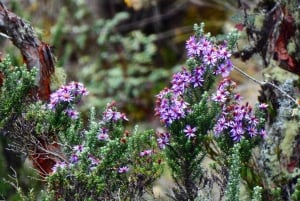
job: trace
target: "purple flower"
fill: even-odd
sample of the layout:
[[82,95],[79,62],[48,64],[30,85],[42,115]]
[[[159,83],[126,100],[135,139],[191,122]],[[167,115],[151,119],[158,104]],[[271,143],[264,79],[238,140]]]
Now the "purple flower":
[[99,132],[97,136],[98,139],[102,141],[105,141],[109,139],[108,130],[107,128],[101,128],[100,127]]
[[196,127],[191,127],[190,125],[186,125],[185,129],[184,130],[185,136],[189,138],[188,139],[192,138],[196,136],[195,131],[196,133],[197,129]]
[[220,47],[218,51],[219,56],[224,59],[226,60],[230,58],[231,56],[231,52],[227,49],[228,48],[224,45]]
[[202,38],[201,38],[199,43],[201,51],[204,53],[202,54],[207,54],[211,52],[213,48],[213,44],[207,39],[204,37]]
[[228,128],[228,123],[224,116],[221,117],[221,119],[220,117],[214,127],[214,132],[215,136],[219,136],[224,130]]
[[242,121],[244,118],[246,114],[246,112],[245,107],[235,106],[233,112],[232,111],[234,121]]
[[233,140],[233,141],[238,142],[240,141],[242,137],[245,132],[245,131],[241,122],[233,122],[233,124],[231,126],[231,131],[230,129],[231,136]]
[[262,137],[264,140],[266,138],[267,134],[265,130],[263,128],[259,133]]
[[129,120],[126,115],[125,113],[121,113],[121,119],[126,120],[124,121],[129,121]]
[[57,162],[52,168],[52,173],[56,173],[59,169],[63,169],[67,168],[67,164],[64,162]]
[[217,94],[215,94],[212,96],[212,100],[216,101],[214,102],[225,103],[227,99],[227,97],[225,93],[221,91],[217,91]]
[[121,119],[121,113],[119,112],[114,111],[110,108],[109,108],[105,111],[104,111],[103,115],[103,119],[105,122],[112,121],[116,121],[120,119]]
[[191,81],[190,81],[192,85],[194,88],[199,87],[201,87],[203,85],[204,81],[204,80],[203,76],[205,72],[205,68],[202,66],[198,66],[200,67],[196,67],[192,72],[193,72],[191,76]]
[[72,109],[68,109],[65,111],[68,116],[72,119],[78,119],[79,113],[78,111]]
[[152,155],[153,151],[154,150],[149,149],[147,150],[143,150],[145,151],[140,152],[140,155],[141,157],[148,156]]
[[100,162],[100,160],[94,156],[90,154],[89,154],[88,158],[90,161],[92,166],[97,166]]
[[225,103],[229,101],[227,100],[234,99],[235,96],[233,92],[232,92],[236,87],[236,83],[234,82],[230,79],[224,79],[224,80],[220,82],[219,86],[218,86],[216,94],[215,93],[212,97],[212,101],[213,100],[222,104],[226,104]]
[[190,73],[184,68],[182,68],[184,69],[180,72],[174,74],[173,77],[172,82],[171,80],[172,85],[171,90],[173,90],[174,94],[179,95],[180,95],[184,94],[185,90],[189,87],[190,83],[191,77]]
[[70,91],[61,91],[59,95],[58,96],[60,99],[60,101],[65,102],[71,102],[74,98]]
[[169,141],[170,135],[169,133],[157,133],[158,139],[157,137],[157,142],[160,149],[165,149],[166,146],[169,145]]
[[219,84],[218,87],[218,91],[225,91],[229,92],[233,91],[236,87],[236,83],[229,78],[227,78],[223,79]]
[[119,168],[118,171],[120,173],[125,173],[129,171],[129,167],[125,166],[123,166]]
[[128,119],[125,114],[117,111],[115,111],[114,104],[115,106],[115,102],[113,102],[108,104],[106,109],[103,113],[103,117],[102,118],[104,122],[108,122],[112,121],[113,122],[117,122],[119,120],[123,120],[128,121]]
[[196,56],[201,54],[201,46],[199,42],[197,42],[195,36],[191,36],[186,42],[187,55],[190,57],[192,56]]
[[155,111],[155,115],[159,116],[162,122],[167,126],[168,126],[175,120],[183,118],[190,112],[188,107],[188,103],[184,101],[183,97],[178,95],[174,94],[172,90],[164,89],[164,90],[160,92],[161,93],[157,95]]
[[84,96],[88,95],[88,91],[87,90],[82,83],[76,82],[72,81],[74,82],[69,83],[69,90],[74,91],[72,92],[76,95],[75,96],[81,95],[79,96]]
[[221,74],[223,78],[229,76],[229,75],[233,68],[233,66],[230,60],[229,59],[227,63],[224,63],[220,64],[216,71],[217,76],[219,74]]
[[76,145],[73,147],[73,151],[76,151],[74,152],[80,153],[84,151],[85,147],[82,145]]
[[58,95],[60,95],[56,93],[52,93],[50,96],[50,103],[48,104],[48,108],[51,110],[55,109],[56,105],[60,102],[60,99]]
[[268,104],[264,103],[260,103],[262,104],[259,104],[259,109],[263,109],[263,110],[268,108]]
[[73,164],[77,163],[79,161],[79,157],[75,154],[72,154],[70,158],[70,162]]
[[83,86],[83,84],[76,82],[72,82],[67,85],[64,85],[62,86],[56,91],[50,95],[50,103],[48,104],[48,108],[52,110],[56,109],[57,105],[58,105],[61,103],[78,103],[80,99],[82,96],[86,96],[88,93],[87,89]]
[[248,134],[251,136],[249,137],[253,137],[256,136],[258,133],[256,127],[252,126],[250,126],[247,128]]
[[217,61],[218,57],[217,59],[217,55],[214,51],[209,53],[205,55],[204,54],[203,61],[204,63],[208,65],[215,65]]

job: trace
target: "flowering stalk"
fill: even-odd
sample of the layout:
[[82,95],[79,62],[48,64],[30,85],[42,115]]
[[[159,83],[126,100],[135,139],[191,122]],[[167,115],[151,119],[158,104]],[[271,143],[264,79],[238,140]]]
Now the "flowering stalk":
[[[249,159],[251,153],[251,149],[265,136],[265,132],[263,128],[264,120],[260,117],[264,117],[266,105],[262,104],[255,110],[248,104],[240,105],[241,98],[239,94],[233,93],[236,85],[228,76],[234,67],[230,59],[231,52],[227,44],[232,44],[235,38],[231,37],[230,41],[218,42],[208,35],[203,35],[203,25],[195,26],[196,34],[188,39],[186,43],[187,57],[188,55],[187,65],[179,72],[174,74],[171,82],[171,86],[163,90],[157,95],[155,111],[157,115],[166,129],[166,132],[157,134],[157,141],[161,149],[163,149],[167,157],[168,164],[172,170],[173,177],[179,188],[174,190],[174,200],[194,200],[196,196],[199,183],[198,179],[204,170],[200,164],[206,154],[214,154],[210,156],[218,161],[221,165],[229,165],[225,158],[232,154],[232,147],[237,143],[242,143],[247,148],[240,153],[243,160]],[[211,93],[218,74],[224,79],[217,88],[216,93]],[[212,148],[211,143],[216,141],[218,147]]]

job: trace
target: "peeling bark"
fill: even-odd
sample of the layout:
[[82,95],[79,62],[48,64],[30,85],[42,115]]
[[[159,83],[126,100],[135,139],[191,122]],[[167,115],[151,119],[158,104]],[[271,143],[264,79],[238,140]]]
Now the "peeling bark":
[[50,90],[51,74],[53,74],[55,69],[54,64],[54,57],[52,53],[49,45],[38,39],[38,38],[31,25],[27,22],[12,12],[7,9],[0,0],[0,32],[8,36],[8,37],[16,47],[20,50],[23,57],[24,61],[27,65],[28,71],[35,67],[39,70],[36,79],[36,83],[37,89],[33,95],[37,95],[41,100],[45,101],[49,100],[50,94]]

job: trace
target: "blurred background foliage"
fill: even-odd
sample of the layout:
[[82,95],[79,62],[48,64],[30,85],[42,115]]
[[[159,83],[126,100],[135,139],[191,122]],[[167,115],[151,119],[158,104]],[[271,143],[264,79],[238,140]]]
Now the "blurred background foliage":
[[[66,81],[73,80],[83,82],[91,93],[82,106],[82,111],[85,115],[91,105],[99,109],[103,108],[111,100],[117,101],[119,109],[126,112],[132,124],[136,123],[148,125],[155,122],[153,118],[154,97],[170,79],[172,73],[180,68],[186,56],[184,49],[185,41],[193,32],[193,23],[205,22],[206,26],[205,30],[215,35],[223,33],[233,27],[230,16],[239,12],[237,1],[233,0],[105,0],[62,0],[58,1],[40,0],[3,0],[8,9],[30,22],[43,41],[51,45],[57,59],[56,66],[57,70],[53,85],[53,89],[57,88]],[[7,142],[1,139],[0,170],[0,175],[3,179],[11,166],[17,170],[21,168],[23,162],[12,153],[6,151]],[[18,50],[4,37],[0,37],[0,50],[3,55],[10,54],[14,65],[22,65],[23,62]],[[12,187],[0,181],[0,199],[14,200]],[[24,178],[20,185],[34,187],[28,184],[28,178]],[[15,162],[9,162],[8,158],[13,158]],[[253,1],[247,1],[248,4],[257,2]]]
[[[32,0],[14,1],[7,1],[7,7],[14,12],[30,21],[43,40],[53,46],[53,51],[57,58],[57,68],[63,68],[67,76],[67,80],[83,81],[91,93],[82,109],[84,112],[92,105],[98,108],[104,107],[108,101],[112,99],[116,100],[122,109],[126,111],[133,122],[140,121],[148,121],[152,116],[154,96],[168,80],[175,66],[180,65],[185,57],[184,42],[192,32],[193,24],[201,21],[206,22],[206,30],[215,34],[222,33],[226,21],[237,6],[235,1],[167,0],[85,0],[66,0],[62,1]],[[12,54],[13,61],[22,64],[22,59],[17,53],[16,49],[1,45],[2,52]]]

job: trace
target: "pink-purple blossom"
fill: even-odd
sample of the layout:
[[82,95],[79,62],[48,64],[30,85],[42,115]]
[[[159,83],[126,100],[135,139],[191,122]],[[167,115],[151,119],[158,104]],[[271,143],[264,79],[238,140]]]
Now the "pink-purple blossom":
[[167,89],[160,91],[162,92],[155,97],[157,97],[156,101],[155,114],[160,117],[161,121],[167,126],[168,126],[174,121],[183,118],[190,112],[188,103],[184,101],[183,97],[172,92],[174,91]]
[[65,110],[65,112],[67,115],[68,116],[72,119],[78,119],[79,115],[79,112],[73,109],[69,108]]
[[268,108],[268,104],[264,103],[260,103],[259,105],[259,109],[263,109],[263,110]]
[[100,128],[98,133],[97,138],[101,141],[105,141],[109,139],[108,130],[107,128]]
[[165,149],[168,144],[169,146],[169,142],[170,134],[168,133],[164,133],[158,132],[157,135],[157,142],[160,149]]
[[79,154],[83,152],[86,148],[82,145],[76,145],[73,147],[73,151],[77,154]]
[[153,151],[152,149],[149,149],[145,150],[141,152],[140,151],[140,155],[141,157],[148,156],[152,155]]
[[100,163],[100,159],[99,159],[91,154],[89,154],[88,158],[91,163],[91,166],[96,166]]
[[70,162],[73,164],[77,163],[79,160],[79,159],[78,155],[74,154],[72,154],[70,158]]
[[52,168],[52,173],[56,173],[59,169],[64,169],[68,167],[67,163],[63,162],[57,162]]
[[185,129],[184,130],[185,136],[189,138],[188,139],[192,138],[196,136],[195,131],[196,133],[197,129],[196,127],[189,126],[191,125],[186,125]]
[[103,122],[116,122],[120,120],[123,120],[128,121],[128,120],[127,116],[123,113],[116,111],[116,109],[114,105],[115,105],[115,102],[112,102],[107,105],[106,109],[103,113],[103,117],[102,118]]
[[[218,85],[217,92],[213,95],[211,99],[219,104],[220,104],[222,110],[222,114],[217,120],[213,130],[216,136],[220,136],[223,133],[227,133],[230,135],[234,142],[238,142],[244,137],[248,136],[252,138],[263,132],[262,128],[260,128],[260,123],[259,119],[255,116],[254,112],[251,106],[247,103],[244,105],[240,105],[240,101],[241,99],[240,95],[234,93],[233,91],[236,87],[236,83],[229,79],[225,79]],[[261,104],[263,108],[267,106],[265,104]]]
[[50,95],[50,103],[48,104],[48,108],[53,109],[55,109],[58,104],[69,103],[74,102],[72,103],[77,103],[81,98],[83,96],[89,95],[87,90],[82,83],[74,82],[72,82],[67,85],[64,85],[62,86],[56,91]]
[[171,90],[172,90],[174,94],[179,95],[183,95],[185,91],[189,86],[191,81],[191,76],[189,72],[188,72],[186,68],[183,68],[183,70],[179,72],[174,74],[173,77],[172,82],[171,80],[172,85]]
[[74,82],[72,82],[67,85],[64,85],[60,87],[60,88],[50,95],[50,100],[48,105],[47,106],[48,109],[55,111],[60,110],[58,111],[62,111],[68,116],[72,119],[77,119],[79,115],[78,111],[74,110],[73,105],[78,103],[81,99],[84,96],[88,95],[88,91],[87,90],[82,83]]
[[127,166],[121,166],[123,167],[119,167],[118,172],[121,173],[125,173],[129,171],[129,167]]

